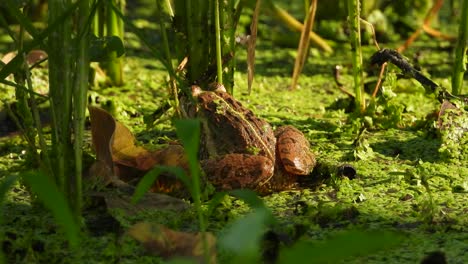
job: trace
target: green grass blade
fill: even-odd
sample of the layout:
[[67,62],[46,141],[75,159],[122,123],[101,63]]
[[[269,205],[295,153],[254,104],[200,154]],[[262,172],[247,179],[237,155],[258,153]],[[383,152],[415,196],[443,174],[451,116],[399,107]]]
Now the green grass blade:
[[[12,175],[3,179],[0,183],[0,226],[3,222],[3,203],[6,196],[6,194],[17,180],[19,178],[16,176]],[[3,252],[0,248],[0,264],[6,263],[4,257]],[[0,241],[4,241],[4,233],[0,231]]]
[[282,250],[280,254],[280,259],[279,263],[337,263],[347,258],[354,257],[363,256],[398,245],[402,241],[402,236],[396,233],[390,232],[351,230],[342,233],[322,242],[316,242],[302,241],[289,248]]
[[228,193],[226,192],[220,191],[222,192],[216,192],[209,202],[208,204],[207,213],[206,213],[208,217],[211,216],[215,209],[223,200]]
[[347,0],[348,14],[349,23],[350,31],[350,41],[352,54],[353,74],[355,94],[355,103],[357,113],[362,113],[365,111],[366,105],[364,96],[363,73],[362,50],[361,46],[360,25],[360,5],[359,0]]
[[17,55],[9,62],[4,66],[1,68],[0,73],[0,80],[3,80],[11,74],[12,74],[18,71],[20,67],[22,67],[24,61],[23,60],[23,56],[21,55],[19,56]]
[[6,194],[14,183],[17,181],[18,177],[13,175],[5,178],[0,182],[0,205],[3,204]]
[[168,172],[174,175],[179,179],[190,189],[191,184],[190,180],[183,169],[179,167],[161,166],[156,166],[151,170],[143,176],[143,177],[139,182],[137,186],[134,194],[132,197],[132,203],[137,203],[152,186],[161,174],[165,172]]
[[16,5],[17,1],[10,0],[6,0],[4,5],[8,11],[8,13],[14,17],[21,26],[25,28],[28,33],[34,38],[38,37],[39,33],[38,32],[33,25],[33,24],[29,18],[23,14],[20,10],[22,10]]
[[452,80],[452,92],[454,95],[458,95],[462,93],[464,76],[467,69],[466,69],[468,45],[468,0],[463,0],[461,12],[461,17],[459,23],[459,28],[458,37],[455,54],[455,62],[453,67]]
[[52,180],[52,179],[43,173],[38,171],[29,171],[21,174],[22,178],[28,183],[32,190],[42,202],[46,208],[50,210],[56,220],[57,224],[61,226],[71,246],[75,249],[79,244],[79,227],[75,221],[71,210],[63,193],[60,192],[56,184]]
[[219,1],[221,0],[214,0],[215,4],[215,13],[214,11],[215,17],[215,37],[216,55],[217,75],[217,82],[221,84],[223,84],[223,74],[222,69],[223,69],[221,45],[221,38],[220,17],[220,6]]
[[225,230],[224,234],[219,240],[221,247],[233,253],[234,257],[234,261],[231,263],[258,263],[260,256],[261,237],[262,237],[266,229],[266,225],[271,217],[271,215],[269,211],[265,209],[256,209],[242,218],[236,221]]
[[15,73],[22,65],[23,61],[21,53],[27,53],[33,49],[38,47],[42,45],[44,40],[47,38],[51,31],[56,29],[57,27],[61,25],[63,21],[73,14],[78,5],[82,1],[78,1],[70,6],[66,11],[61,14],[52,24],[50,24],[48,28],[43,31],[38,35],[29,43],[25,43],[23,49],[19,51],[17,56],[10,61],[10,62],[0,69],[0,80],[4,79],[11,74]]
[[257,194],[257,193],[251,190],[247,189],[237,189],[239,190],[234,190],[229,192],[229,194],[238,198],[242,200],[246,203],[251,207],[255,209],[267,208],[263,201]]
[[118,17],[124,21],[124,23],[130,30],[131,31],[136,34],[141,41],[147,46],[156,58],[160,60],[167,70],[170,67],[165,59],[164,55],[155,47],[148,41],[146,39],[143,34],[141,30],[136,27],[132,22],[132,21],[125,16],[123,14],[119,9],[119,8],[114,5],[111,0],[108,0],[110,6]]
[[190,172],[193,179],[199,172],[198,157],[198,153],[200,137],[200,123],[198,119],[189,119],[185,120],[178,120],[175,122],[176,132],[179,139],[181,140],[188,159],[190,168]]
[[200,136],[200,121],[197,119],[187,119],[183,120],[176,120],[175,123],[176,132],[178,137],[182,142],[185,152],[189,162],[191,181],[190,189],[195,206],[199,223],[200,232],[202,233],[203,249],[205,262],[208,262],[210,254],[208,244],[205,233],[206,228],[205,217],[202,210],[201,203],[200,165],[198,161],[198,155]]

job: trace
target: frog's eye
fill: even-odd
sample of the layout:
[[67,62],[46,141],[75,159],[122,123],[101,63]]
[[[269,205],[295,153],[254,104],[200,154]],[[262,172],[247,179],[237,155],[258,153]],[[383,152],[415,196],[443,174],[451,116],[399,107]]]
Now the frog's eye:
[[216,92],[226,92],[226,90],[223,84],[217,83],[213,83],[209,86],[213,86],[209,88],[213,88],[210,90],[214,90]]
[[191,88],[192,96],[195,97],[196,97],[202,93],[202,89],[197,85],[192,85]]

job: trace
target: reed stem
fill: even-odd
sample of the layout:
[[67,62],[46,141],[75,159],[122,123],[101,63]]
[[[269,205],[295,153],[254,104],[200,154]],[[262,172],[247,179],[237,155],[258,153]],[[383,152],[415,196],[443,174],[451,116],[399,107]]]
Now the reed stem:
[[[110,59],[106,64],[106,72],[112,84],[116,86],[122,86],[124,83],[122,69],[122,59],[117,57],[117,52],[113,51],[110,55]],[[107,13],[106,34],[108,36],[118,36],[123,42],[123,23],[113,9],[109,5],[106,9]],[[111,0],[111,4],[117,6],[123,13],[123,6],[122,1],[116,0]]]
[[215,29],[216,55],[217,75],[217,82],[221,84],[223,84],[223,75],[222,68],[223,68],[221,45],[221,38],[220,17],[220,6],[219,1],[221,0],[214,0],[215,4]]
[[72,145],[70,140],[71,106],[71,101],[72,89],[71,82],[72,78],[71,65],[71,52],[73,48],[71,37],[72,25],[72,21],[70,16],[63,18],[62,16],[67,10],[71,3],[71,0],[57,0],[49,2],[49,25],[53,25],[59,18],[62,22],[55,28],[49,32],[48,45],[49,69],[49,82],[53,125],[52,123],[53,134],[52,141],[53,155],[56,159],[54,163],[56,182],[60,190],[65,194],[67,177],[70,173],[69,161],[72,153]]
[[453,68],[452,81],[452,94],[457,95],[462,94],[464,76],[466,69],[465,65],[467,61],[468,39],[468,0],[463,0],[461,11],[461,15],[458,34],[458,39],[455,54],[455,63]]
[[84,135],[85,115],[87,100],[88,81],[90,57],[89,56],[90,30],[88,20],[90,12],[90,2],[87,0],[82,0],[79,5],[78,18],[78,26],[81,30],[79,33],[78,38],[76,60],[76,73],[74,81],[73,100],[74,106],[73,110],[74,140],[74,145],[75,171],[73,180],[69,183],[71,196],[70,197],[72,207],[76,218],[78,219],[81,214],[83,198],[82,193],[82,185],[83,163],[82,159]]
[[350,30],[350,41],[352,53],[353,75],[354,81],[355,97],[355,101],[356,111],[363,113],[366,107],[364,98],[363,87],[362,51],[361,47],[360,24],[360,4],[359,0],[347,0],[347,4],[349,16],[348,15]]

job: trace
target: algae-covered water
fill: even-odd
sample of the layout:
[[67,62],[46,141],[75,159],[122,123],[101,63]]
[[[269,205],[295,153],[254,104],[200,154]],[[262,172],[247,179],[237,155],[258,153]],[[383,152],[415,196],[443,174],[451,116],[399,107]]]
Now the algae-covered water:
[[[468,142],[466,109],[448,130],[438,131],[436,115],[441,103],[431,94],[427,94],[422,86],[413,80],[397,77],[398,69],[390,68],[388,73],[395,82],[387,82],[380,98],[375,102],[374,113],[364,117],[358,117],[344,110],[350,105],[346,95],[339,91],[334,80],[333,68],[337,65],[344,67],[340,79],[348,91],[352,91],[350,50],[347,45],[337,46],[333,55],[326,55],[312,48],[297,89],[288,91],[296,51],[292,48],[276,47],[274,43],[258,41],[256,75],[251,93],[247,94],[246,51],[240,46],[237,56],[234,96],[275,127],[287,124],[293,125],[305,133],[320,166],[309,176],[301,180],[297,188],[263,197],[266,206],[271,209],[278,223],[269,230],[286,238],[278,242],[279,247],[286,248],[296,241],[325,241],[334,235],[353,229],[396,232],[402,238],[398,244],[370,254],[356,255],[341,261],[345,263],[418,263],[435,250],[444,254],[448,263],[468,263]],[[134,36],[129,34],[128,39],[129,47],[124,65],[125,86],[116,88],[95,88],[90,91],[90,102],[99,104],[108,109],[135,134],[139,144],[154,149],[176,139],[172,121],[173,110],[169,110],[152,124],[145,123],[145,117],[149,116],[168,99],[167,75],[163,67],[144,50],[131,44]],[[193,231],[198,229],[195,211],[190,208],[176,211],[148,209],[130,216],[121,210],[108,210],[93,198],[87,197],[87,207],[82,218],[89,228],[84,237],[79,254],[82,263],[160,263],[160,259],[149,256],[141,246],[125,234],[128,227],[142,220],[160,222],[176,230]],[[2,249],[9,263],[68,263],[71,258],[65,239],[51,215],[43,207],[33,204],[25,186],[18,182],[7,194],[4,205],[1,230],[3,234]],[[446,48],[450,43],[430,42],[426,40],[415,44],[404,54],[410,58],[417,53],[418,66],[435,81],[448,88],[452,55]],[[0,137],[0,179],[29,169],[25,153],[27,146],[16,132]],[[247,214],[251,209],[237,198],[230,197],[225,199],[208,220],[208,230],[219,236],[229,224]],[[33,70],[33,79],[35,86],[46,91],[46,69]],[[343,164],[355,168],[356,176],[351,178],[341,177],[337,168]],[[86,158],[91,161],[93,155],[89,130],[86,136]],[[14,91],[2,86],[1,91],[7,100],[13,98]],[[230,256],[222,250],[217,255],[220,263],[228,262]],[[374,47],[366,47],[365,62],[374,51]],[[376,72],[368,71],[368,81],[376,78]]]

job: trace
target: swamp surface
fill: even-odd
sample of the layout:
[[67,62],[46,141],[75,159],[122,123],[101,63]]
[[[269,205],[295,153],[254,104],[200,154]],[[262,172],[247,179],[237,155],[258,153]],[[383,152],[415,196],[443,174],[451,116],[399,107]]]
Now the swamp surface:
[[[262,197],[279,222],[271,230],[290,239],[321,241],[350,229],[358,229],[396,232],[402,236],[398,244],[380,251],[344,258],[341,263],[418,263],[431,252],[439,251],[444,253],[448,263],[468,263],[468,137],[466,133],[467,117],[459,122],[463,134],[453,142],[451,137],[437,130],[435,113],[441,106],[433,94],[427,94],[422,86],[412,79],[398,78],[384,90],[372,116],[356,117],[344,110],[348,105],[347,96],[338,89],[334,80],[333,67],[343,65],[340,81],[348,91],[352,90],[351,64],[348,44],[338,45],[332,55],[321,54],[318,50],[312,49],[296,90],[288,90],[296,50],[292,48],[277,47],[274,43],[260,40],[257,48],[256,71],[252,92],[247,94],[246,51],[240,46],[237,55],[237,70],[235,77],[234,96],[275,127],[287,124],[295,126],[302,131],[310,142],[322,170],[301,181],[298,188]],[[145,124],[144,117],[150,115],[169,98],[166,86],[167,74],[161,64],[152,58],[147,49],[140,47],[134,36],[128,33],[124,71],[126,82],[124,87],[91,89],[90,100],[96,99],[133,132],[140,145],[155,149],[177,138],[171,122],[173,112],[169,111],[152,125]],[[102,206],[91,196],[87,196],[88,207],[85,211],[83,221],[90,227],[80,247],[81,263],[159,263],[160,259],[148,255],[143,247],[124,232],[131,226],[140,221],[158,222],[178,231],[197,231],[196,213],[192,208],[165,210],[150,208],[129,214],[124,210]],[[7,195],[4,206],[1,231],[4,235],[2,249],[9,263],[66,263],[71,257],[64,236],[56,227],[53,217],[43,207],[33,204],[25,186],[18,182]],[[418,66],[438,84],[449,88],[449,78],[453,53],[449,43],[431,40],[423,35],[423,40],[413,44],[405,54],[411,60],[417,57]],[[0,137],[0,178],[28,170],[25,151],[27,147],[18,134],[14,132]],[[251,210],[243,201],[227,196],[208,220],[208,231],[222,237],[225,227]],[[46,69],[33,70],[33,80],[38,90],[47,90]],[[356,178],[340,177],[334,168],[343,164],[350,164],[357,171]],[[88,129],[86,153],[90,161],[94,155]],[[218,253],[219,263],[227,263],[231,255],[220,249]],[[1,87],[2,98],[13,98],[14,92],[9,88]],[[364,62],[368,60],[376,48],[365,47]],[[368,79],[376,78],[378,71],[368,72]],[[399,44],[386,44],[386,48],[394,48]],[[390,68],[389,72],[399,73],[398,68]],[[288,242],[280,241],[281,247],[287,247]],[[341,248],[332,248],[338,253]]]

